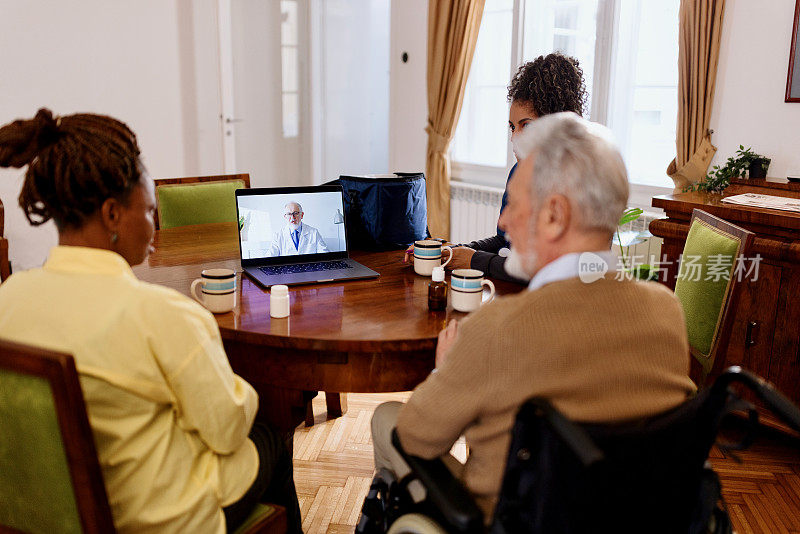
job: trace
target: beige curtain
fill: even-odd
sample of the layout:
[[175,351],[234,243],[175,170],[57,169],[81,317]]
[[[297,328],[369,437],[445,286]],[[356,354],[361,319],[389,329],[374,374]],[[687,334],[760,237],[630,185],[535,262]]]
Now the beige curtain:
[[714,94],[725,0],[681,0],[679,16],[679,52],[678,119],[676,144],[677,156],[668,166],[667,173],[672,179],[677,191],[704,178],[717,148],[711,144],[709,126]]
[[426,164],[428,219],[429,229],[433,236],[449,238],[450,220],[450,165],[448,151],[458,119],[479,30],[485,0],[429,0],[428,20],[427,69],[428,101],[428,121],[426,129],[428,136]]

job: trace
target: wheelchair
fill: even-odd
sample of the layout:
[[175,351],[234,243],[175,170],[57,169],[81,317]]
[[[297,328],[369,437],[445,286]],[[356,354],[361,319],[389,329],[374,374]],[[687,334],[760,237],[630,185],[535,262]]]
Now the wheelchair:
[[[531,398],[518,410],[498,504],[488,525],[467,489],[455,478],[440,459],[427,460],[405,454],[395,432],[392,441],[411,468],[411,473],[399,481],[386,469],[376,474],[364,503],[356,533],[425,534],[464,533],[518,534],[606,532],[621,533],[732,533],[731,524],[721,496],[720,482],[706,458],[715,442],[724,451],[743,450],[751,445],[759,426],[757,408],[741,398],[734,385],[750,390],[776,415],[795,430],[800,431],[800,409],[760,377],[733,366],[721,374],[712,385],[670,411],[639,421],[614,424],[583,424],[570,421],[543,398]],[[733,412],[745,413],[743,434],[734,442],[716,442],[722,418]],[[419,480],[428,492],[424,501],[414,504],[406,488],[411,480]]]

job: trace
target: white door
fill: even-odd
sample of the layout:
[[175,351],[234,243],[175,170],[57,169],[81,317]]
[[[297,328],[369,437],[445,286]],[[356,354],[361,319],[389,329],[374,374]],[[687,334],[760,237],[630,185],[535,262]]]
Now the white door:
[[388,170],[390,0],[217,0],[219,18],[221,91],[223,102],[222,127],[226,172],[249,172],[254,187],[318,184],[337,178],[341,174],[384,173]]
[[312,0],[311,12],[312,92],[314,107],[313,121],[314,143],[314,172],[317,183],[335,179],[342,174],[388,173],[389,111],[389,66],[391,1],[387,0]]
[[221,116],[226,173],[249,172],[252,187],[265,187],[312,184],[310,155],[308,79],[307,61],[308,53],[308,0],[217,0],[220,44],[220,69],[223,112]]

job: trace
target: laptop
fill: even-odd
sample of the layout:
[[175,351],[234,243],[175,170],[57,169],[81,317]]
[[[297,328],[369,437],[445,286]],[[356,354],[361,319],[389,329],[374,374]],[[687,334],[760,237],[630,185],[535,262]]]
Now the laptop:
[[244,272],[264,288],[279,284],[292,285],[378,277],[378,273],[349,258],[342,186],[326,185],[327,186],[239,189],[235,192],[239,229],[240,258]]

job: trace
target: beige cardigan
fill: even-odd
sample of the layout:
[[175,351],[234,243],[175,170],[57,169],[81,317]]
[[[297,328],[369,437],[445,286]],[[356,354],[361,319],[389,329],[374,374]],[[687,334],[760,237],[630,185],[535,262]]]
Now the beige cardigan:
[[471,450],[462,478],[487,516],[491,518],[499,492],[516,411],[527,398],[535,395],[544,396],[569,417],[578,421],[619,421],[651,415],[676,406],[696,389],[689,377],[689,350],[682,309],[673,294],[661,284],[605,279],[587,284],[576,278],[548,284],[540,289],[494,300],[461,322],[456,341],[442,366],[417,387],[399,416],[397,427],[403,447],[412,454],[431,459],[445,454],[463,433]]

